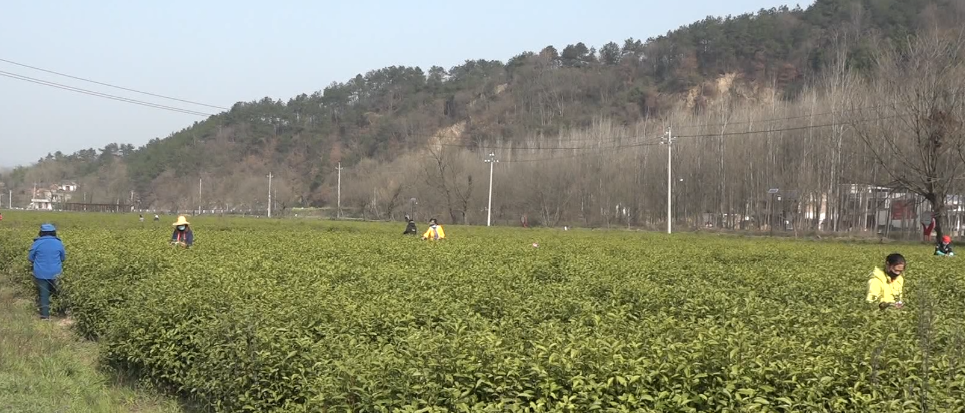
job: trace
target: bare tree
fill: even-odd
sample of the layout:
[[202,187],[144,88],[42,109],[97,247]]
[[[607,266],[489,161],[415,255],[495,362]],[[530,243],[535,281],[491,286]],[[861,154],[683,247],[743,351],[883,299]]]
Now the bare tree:
[[959,178],[965,164],[965,131],[962,126],[965,109],[965,54],[963,37],[934,33],[909,39],[906,44],[885,46],[876,58],[877,70],[869,85],[879,104],[875,109],[877,116],[874,123],[853,117],[853,123],[862,141],[868,146],[881,169],[892,178],[897,185],[917,194],[929,201],[939,237],[943,234],[946,201],[955,179]]
[[428,149],[429,159],[424,165],[423,174],[425,182],[429,187],[434,188],[443,199],[446,210],[452,222],[461,222],[467,225],[474,184],[472,170],[467,164],[472,155],[454,147],[443,144]]

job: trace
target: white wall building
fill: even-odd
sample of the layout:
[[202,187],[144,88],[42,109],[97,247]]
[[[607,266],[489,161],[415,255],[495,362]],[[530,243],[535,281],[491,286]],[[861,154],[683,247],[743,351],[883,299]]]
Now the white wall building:
[[32,198],[30,203],[27,208],[29,210],[44,210],[48,211],[53,210],[53,205],[51,200],[42,198]]

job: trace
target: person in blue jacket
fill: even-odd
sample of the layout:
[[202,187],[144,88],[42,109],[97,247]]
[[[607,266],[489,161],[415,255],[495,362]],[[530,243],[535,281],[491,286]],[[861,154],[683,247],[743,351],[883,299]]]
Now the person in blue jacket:
[[61,274],[63,269],[62,265],[66,258],[66,253],[63,243],[57,236],[55,227],[48,223],[41,225],[39,235],[34,241],[28,253],[28,260],[32,263],[35,282],[38,290],[40,305],[40,319],[49,321],[50,299],[51,295],[57,293],[57,279]]
[[193,232],[190,226],[190,224],[183,215],[178,217],[177,221],[173,224],[175,228],[172,235],[171,240],[172,244],[176,246],[180,246],[184,248],[190,248],[193,244]]

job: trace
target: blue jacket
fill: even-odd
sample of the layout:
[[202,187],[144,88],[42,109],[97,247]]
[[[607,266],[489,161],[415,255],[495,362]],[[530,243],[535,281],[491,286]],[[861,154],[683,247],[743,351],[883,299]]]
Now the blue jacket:
[[39,279],[56,279],[62,272],[62,263],[65,259],[66,255],[63,243],[59,238],[52,236],[44,236],[35,239],[29,251],[28,258],[33,265],[34,276]]
[[174,231],[171,240],[174,241],[180,241],[184,242],[188,246],[192,246],[193,242],[193,233],[191,229],[187,228],[182,236],[176,228]]

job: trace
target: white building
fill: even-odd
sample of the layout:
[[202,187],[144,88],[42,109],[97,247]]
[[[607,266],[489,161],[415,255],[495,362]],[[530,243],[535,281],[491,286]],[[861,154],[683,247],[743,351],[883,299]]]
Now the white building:
[[29,210],[46,210],[48,211],[53,210],[53,205],[50,199],[38,198],[32,198],[30,203],[27,208]]

